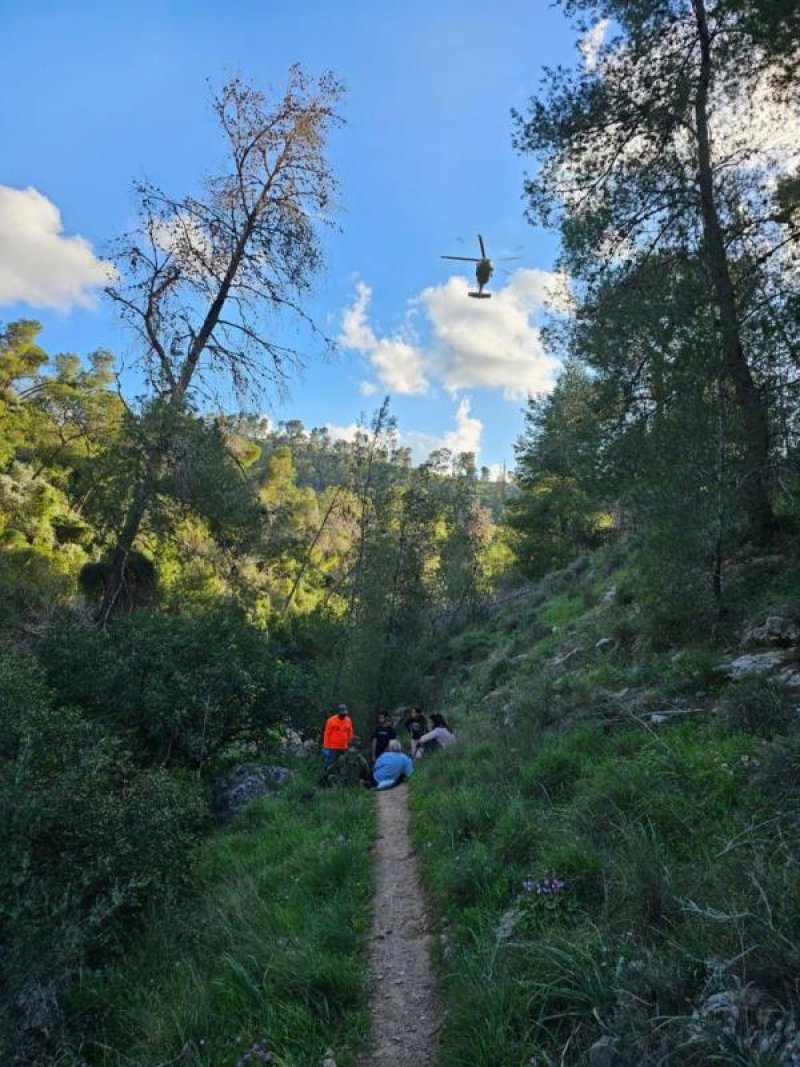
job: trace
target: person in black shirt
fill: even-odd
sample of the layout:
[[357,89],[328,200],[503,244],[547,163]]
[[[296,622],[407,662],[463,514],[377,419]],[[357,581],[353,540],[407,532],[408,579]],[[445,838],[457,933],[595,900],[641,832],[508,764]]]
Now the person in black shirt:
[[389,716],[384,713],[379,713],[376,726],[373,734],[372,745],[372,758],[373,762],[382,754],[387,750],[390,741],[396,739],[396,733]]

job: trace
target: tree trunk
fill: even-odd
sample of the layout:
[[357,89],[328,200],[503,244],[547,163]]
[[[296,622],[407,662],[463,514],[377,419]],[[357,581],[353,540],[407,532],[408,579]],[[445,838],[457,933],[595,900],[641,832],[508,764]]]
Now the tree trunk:
[[698,178],[700,190],[706,257],[718,305],[726,375],[733,384],[737,401],[742,411],[745,434],[745,499],[751,533],[760,543],[768,542],[773,534],[775,523],[769,495],[769,430],[767,409],[754,381],[742,345],[736,294],[731,277],[723,233],[715,198],[708,119],[708,101],[712,75],[711,37],[706,16],[705,0],[692,0],[700,46],[700,76],[695,99],[695,114],[698,151]]
[[[119,611],[127,597],[126,566],[134,543],[149,505],[154,485],[162,469],[168,436],[163,430],[158,444],[148,458],[145,476],[136,488],[121,531],[112,554],[111,568],[106,585],[103,602],[98,615],[98,623],[105,626],[114,613]],[[205,314],[201,328],[191,344],[177,380],[173,380],[165,400],[168,413],[176,412],[181,408],[192,381],[200,359],[218,323],[257,220],[261,206],[271,190],[274,179],[274,173],[261,190],[257,206],[249,216],[234,248],[218,290]]]
[[98,624],[104,627],[115,614],[131,609],[134,605],[128,581],[128,561],[136,538],[150,502],[155,484],[162,470],[164,461],[163,441],[160,447],[154,449],[148,458],[144,475],[138,483],[111,556],[110,569],[106,579],[103,600],[97,615]]

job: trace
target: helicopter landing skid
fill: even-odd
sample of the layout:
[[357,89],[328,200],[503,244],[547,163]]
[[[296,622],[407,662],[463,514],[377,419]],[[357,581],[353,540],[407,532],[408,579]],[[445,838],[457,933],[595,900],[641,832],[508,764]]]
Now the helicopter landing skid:
[[468,293],[469,297],[480,299],[489,299],[492,295],[489,293],[478,291],[471,291]]

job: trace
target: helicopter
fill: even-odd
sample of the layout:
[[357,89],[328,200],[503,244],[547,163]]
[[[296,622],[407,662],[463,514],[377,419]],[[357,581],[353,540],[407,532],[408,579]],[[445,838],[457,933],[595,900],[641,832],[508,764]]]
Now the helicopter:
[[[488,283],[494,270],[493,261],[487,257],[482,236],[478,234],[478,241],[481,253],[480,257],[473,257],[446,255],[440,257],[449,260],[467,261],[476,263],[475,274],[478,285],[477,291],[469,291],[468,295],[473,298],[480,299],[488,299],[493,294],[483,291]],[[520,257],[502,257],[506,260],[515,259]]]

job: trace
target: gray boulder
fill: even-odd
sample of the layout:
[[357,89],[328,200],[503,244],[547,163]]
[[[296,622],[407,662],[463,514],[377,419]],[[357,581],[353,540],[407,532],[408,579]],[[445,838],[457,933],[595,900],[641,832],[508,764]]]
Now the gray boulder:
[[318,745],[316,740],[307,737],[304,732],[290,727],[285,729],[281,746],[283,751],[288,755],[302,759],[310,758],[318,752]]
[[288,784],[294,773],[286,768],[254,763],[238,764],[211,782],[212,806],[220,821],[227,822],[259,797],[276,792]]
[[749,653],[721,663],[720,667],[730,678],[737,680],[749,673],[766,673],[775,671],[784,663],[784,655],[776,649],[759,653]]
[[756,645],[770,645],[780,647],[789,647],[800,644],[800,624],[797,619],[779,615],[768,616],[762,624],[749,626],[743,635],[742,644],[746,647]]

